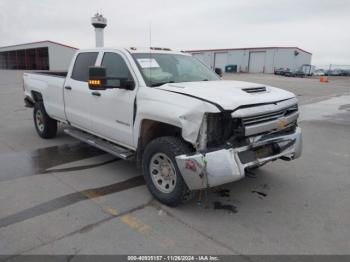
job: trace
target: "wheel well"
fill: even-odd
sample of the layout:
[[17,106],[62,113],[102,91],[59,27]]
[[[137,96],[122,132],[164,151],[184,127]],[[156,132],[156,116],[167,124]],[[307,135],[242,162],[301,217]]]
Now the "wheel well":
[[36,91],[32,91],[31,94],[32,92],[32,96],[33,100],[37,103],[38,102],[42,102],[43,100],[42,94]]
[[137,160],[138,166],[140,166],[142,159],[143,152],[148,143],[155,139],[156,138],[166,136],[170,136],[181,137],[181,128],[178,127],[173,125],[157,121],[151,120],[143,120],[141,126],[140,130],[140,134],[138,142],[137,153]]

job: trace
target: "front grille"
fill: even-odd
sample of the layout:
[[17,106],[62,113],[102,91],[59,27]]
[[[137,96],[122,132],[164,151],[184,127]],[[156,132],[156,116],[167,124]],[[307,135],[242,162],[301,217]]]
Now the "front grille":
[[249,117],[242,118],[242,123],[246,126],[258,124],[270,121],[276,120],[282,117],[285,117],[298,111],[298,106],[296,105],[292,105],[294,106],[291,106],[281,110],[275,112],[258,115]]
[[257,93],[266,92],[266,87],[254,87],[252,88],[243,88],[242,90],[248,93]]

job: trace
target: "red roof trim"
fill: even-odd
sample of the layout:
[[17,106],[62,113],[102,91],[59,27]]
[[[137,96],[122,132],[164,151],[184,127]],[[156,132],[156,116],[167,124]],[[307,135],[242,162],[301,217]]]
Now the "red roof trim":
[[78,48],[63,44],[49,40],[43,40],[45,41],[40,41],[28,43],[13,45],[0,47],[1,48],[6,48],[19,46],[28,45],[35,44],[46,43],[50,43],[55,44],[69,48],[73,49],[78,50]]
[[235,48],[217,49],[211,49],[193,50],[187,50],[184,52],[198,52],[215,51],[221,52],[225,51],[240,50],[251,50],[268,49],[297,49],[304,52],[309,54],[312,55],[312,53],[302,49],[298,47],[249,47],[247,48]]

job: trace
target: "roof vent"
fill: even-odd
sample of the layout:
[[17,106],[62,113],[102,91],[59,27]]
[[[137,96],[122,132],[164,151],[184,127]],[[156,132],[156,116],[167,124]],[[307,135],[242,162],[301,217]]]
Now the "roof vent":
[[242,90],[248,93],[259,93],[266,92],[266,87],[254,87],[252,88],[243,88]]

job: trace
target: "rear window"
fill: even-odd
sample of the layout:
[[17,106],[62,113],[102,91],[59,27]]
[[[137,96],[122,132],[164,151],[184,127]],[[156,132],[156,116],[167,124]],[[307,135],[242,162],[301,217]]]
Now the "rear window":
[[90,52],[88,53],[80,53],[77,57],[74,65],[72,74],[71,78],[78,81],[82,81],[87,82],[88,80],[89,68],[90,66],[94,66],[98,55],[98,52]]

